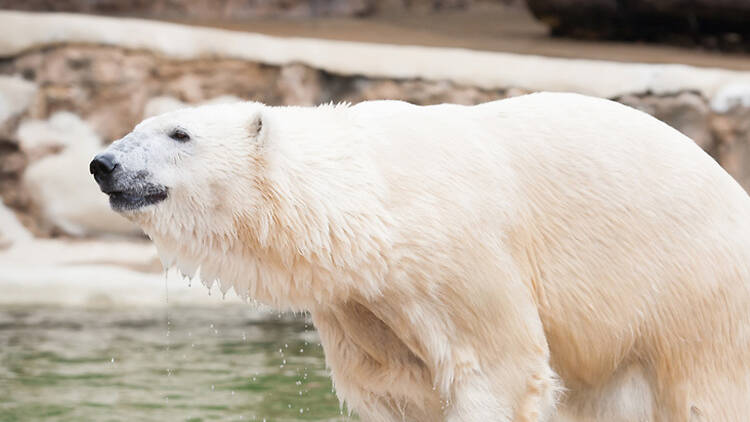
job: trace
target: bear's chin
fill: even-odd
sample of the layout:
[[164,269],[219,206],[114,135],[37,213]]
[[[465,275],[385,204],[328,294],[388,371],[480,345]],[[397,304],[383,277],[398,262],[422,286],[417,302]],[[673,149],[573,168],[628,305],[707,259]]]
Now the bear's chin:
[[122,191],[117,191],[108,193],[110,206],[115,212],[131,212],[139,210],[146,207],[151,206],[163,201],[167,198],[168,194],[167,190],[165,189],[157,192],[146,194],[145,195]]

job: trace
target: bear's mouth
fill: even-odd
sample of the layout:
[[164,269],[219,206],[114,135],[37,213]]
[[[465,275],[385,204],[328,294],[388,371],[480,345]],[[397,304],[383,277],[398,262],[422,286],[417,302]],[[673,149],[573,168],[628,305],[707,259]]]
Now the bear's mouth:
[[144,207],[158,203],[166,199],[168,195],[168,192],[166,188],[161,188],[155,191],[151,190],[147,193],[143,193],[128,191],[122,191],[114,190],[105,192],[109,197],[110,206],[114,210],[119,212],[136,210]]

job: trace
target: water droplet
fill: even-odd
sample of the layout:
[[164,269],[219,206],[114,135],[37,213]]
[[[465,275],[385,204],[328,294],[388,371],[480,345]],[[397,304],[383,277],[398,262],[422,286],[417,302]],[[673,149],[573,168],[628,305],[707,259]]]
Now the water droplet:
[[111,359],[111,363],[114,363],[115,362],[115,358],[113,356]]
[[164,275],[165,287],[165,301],[167,305],[169,302],[168,280],[168,269],[165,269]]
[[215,390],[215,386],[213,385],[211,385],[211,390],[214,391]]
[[232,390],[231,393],[231,395],[235,395],[235,391]]

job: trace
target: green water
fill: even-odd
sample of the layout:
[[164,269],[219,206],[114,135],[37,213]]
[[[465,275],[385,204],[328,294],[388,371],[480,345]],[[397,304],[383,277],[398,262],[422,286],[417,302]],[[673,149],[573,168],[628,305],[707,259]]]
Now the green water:
[[0,308],[0,421],[264,421],[343,421],[353,419],[342,415],[325,367],[322,348],[310,323],[302,316],[260,314],[246,306],[233,305],[213,308],[169,308],[169,320],[164,308],[97,310],[62,308]]

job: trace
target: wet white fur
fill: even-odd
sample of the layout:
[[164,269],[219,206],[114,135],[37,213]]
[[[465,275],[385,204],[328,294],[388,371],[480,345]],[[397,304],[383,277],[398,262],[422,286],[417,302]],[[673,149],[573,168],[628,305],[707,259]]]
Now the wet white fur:
[[[175,264],[188,276],[198,271],[202,280],[281,308],[309,310],[318,328],[339,396],[367,421],[742,421],[750,414],[750,199],[737,183],[689,139],[650,116],[609,101],[568,94],[537,94],[470,107],[447,105],[420,107],[398,102],[369,102],[351,106],[323,106],[316,108],[276,108],[254,103],[206,106],[169,113],[145,121],[118,145],[133,143],[130,152],[117,152],[132,168],[144,167],[171,192],[166,202],[127,214],[152,237],[167,265]],[[194,138],[180,145],[165,135],[178,125]]]

